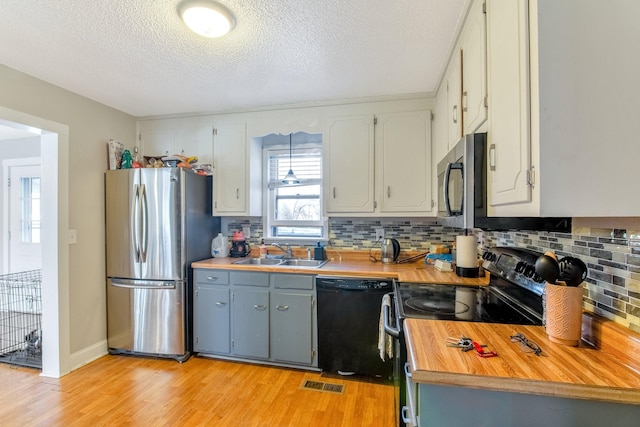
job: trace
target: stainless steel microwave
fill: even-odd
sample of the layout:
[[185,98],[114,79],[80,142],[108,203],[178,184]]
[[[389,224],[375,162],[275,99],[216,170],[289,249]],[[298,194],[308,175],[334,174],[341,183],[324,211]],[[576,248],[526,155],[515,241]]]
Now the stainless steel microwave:
[[487,217],[487,133],[478,133],[465,135],[445,156],[438,164],[437,168],[438,184],[438,222],[445,226],[464,229],[479,228],[489,230],[531,230],[542,231],[571,232],[571,218],[513,217]]

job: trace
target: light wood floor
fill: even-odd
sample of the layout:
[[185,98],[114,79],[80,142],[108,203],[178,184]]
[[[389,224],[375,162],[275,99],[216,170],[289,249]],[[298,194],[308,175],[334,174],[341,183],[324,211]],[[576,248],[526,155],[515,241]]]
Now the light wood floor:
[[[193,357],[182,365],[174,361],[124,356],[105,356],[59,379],[40,377],[39,370],[0,364],[0,426],[7,426],[238,426],[374,426],[394,426],[394,390],[393,385],[304,371]],[[344,393],[340,394],[299,388],[305,379],[345,385]]]

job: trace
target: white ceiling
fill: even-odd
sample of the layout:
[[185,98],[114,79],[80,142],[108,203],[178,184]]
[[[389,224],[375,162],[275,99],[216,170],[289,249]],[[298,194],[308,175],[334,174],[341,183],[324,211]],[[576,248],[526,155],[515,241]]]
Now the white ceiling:
[[137,117],[242,110],[275,105],[433,92],[438,84],[468,0],[219,0],[236,16],[236,26],[227,36],[217,39],[203,38],[188,30],[177,14],[178,0],[1,0],[0,63]]

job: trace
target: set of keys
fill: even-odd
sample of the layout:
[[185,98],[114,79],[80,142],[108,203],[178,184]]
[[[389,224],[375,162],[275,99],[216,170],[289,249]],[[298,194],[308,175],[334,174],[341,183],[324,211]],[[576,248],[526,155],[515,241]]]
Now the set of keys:
[[495,351],[489,351],[485,350],[486,344],[480,344],[468,337],[463,336],[462,334],[461,338],[457,338],[451,337],[446,338],[446,345],[450,347],[456,347],[461,349],[461,351],[466,352],[471,350],[475,350],[477,355],[484,358],[499,356]]

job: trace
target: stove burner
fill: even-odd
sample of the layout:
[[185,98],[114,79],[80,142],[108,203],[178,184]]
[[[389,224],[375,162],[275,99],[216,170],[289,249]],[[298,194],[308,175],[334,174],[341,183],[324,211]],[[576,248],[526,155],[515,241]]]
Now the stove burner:
[[451,315],[461,314],[469,311],[470,307],[466,304],[459,301],[457,303],[460,307],[458,311],[456,311],[456,302],[453,300],[436,300],[425,297],[412,297],[405,300],[405,305],[415,310],[427,313],[452,316]]

